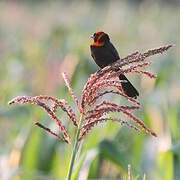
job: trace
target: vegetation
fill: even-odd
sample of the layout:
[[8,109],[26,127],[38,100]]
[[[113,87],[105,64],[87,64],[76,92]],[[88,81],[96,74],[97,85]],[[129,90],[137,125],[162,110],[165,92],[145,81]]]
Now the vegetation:
[[[179,116],[179,85],[178,81],[179,69],[179,46],[180,40],[178,34],[180,28],[178,23],[180,19],[179,9],[175,6],[166,4],[162,2],[151,4],[144,2],[133,6],[124,2],[109,2],[105,1],[97,2],[88,1],[84,2],[53,2],[47,1],[43,3],[39,1],[38,3],[32,1],[31,3],[9,2],[0,2],[0,38],[1,42],[0,49],[0,82],[1,86],[0,95],[0,134],[0,177],[6,178],[18,177],[22,179],[64,179],[68,171],[71,154],[72,146],[53,138],[38,128],[32,125],[34,121],[44,124],[50,129],[57,133],[57,129],[41,109],[27,106],[8,108],[7,102],[14,97],[23,95],[34,96],[41,94],[48,94],[48,96],[63,97],[69,102],[74,113],[76,108],[60,76],[61,72],[66,71],[69,76],[76,95],[80,99],[82,88],[90,75],[98,69],[91,59],[89,51],[89,36],[99,29],[109,32],[112,40],[118,49],[121,57],[135,50],[143,50],[164,44],[173,43],[177,46],[165,56],[157,56],[150,70],[158,75],[157,81],[153,81],[141,76],[130,76],[132,81],[136,82],[141,94],[139,100],[142,104],[142,110],[135,115],[143,120],[145,124],[156,132],[158,138],[152,138],[148,135],[136,133],[126,127],[121,127],[118,123],[108,122],[104,124],[99,124],[93,131],[86,136],[77,156],[78,161],[73,172],[73,179],[97,178],[112,179],[118,179],[127,175],[128,164],[131,164],[132,174],[139,175],[135,178],[143,179],[145,172],[147,179],[176,179],[180,176],[179,171],[179,141],[180,133],[178,120]],[[56,112],[73,138],[75,135],[75,128],[71,126],[64,112]],[[107,94],[107,100],[120,104],[119,99]]]

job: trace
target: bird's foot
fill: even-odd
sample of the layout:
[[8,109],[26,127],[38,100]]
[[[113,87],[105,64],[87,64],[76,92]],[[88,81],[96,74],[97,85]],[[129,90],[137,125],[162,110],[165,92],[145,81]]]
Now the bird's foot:
[[101,75],[103,73],[102,69],[99,69],[97,72],[98,75]]
[[119,71],[119,67],[118,67],[111,65],[110,69],[113,71]]

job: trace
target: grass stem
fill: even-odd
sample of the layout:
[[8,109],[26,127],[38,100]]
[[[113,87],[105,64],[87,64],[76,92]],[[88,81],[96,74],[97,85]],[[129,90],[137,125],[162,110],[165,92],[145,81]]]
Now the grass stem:
[[83,114],[81,114],[77,129],[75,138],[74,142],[73,149],[71,157],[71,159],[68,172],[67,179],[67,180],[71,180],[72,172],[75,161],[76,156],[78,148],[79,142],[79,137],[82,124],[83,118]]

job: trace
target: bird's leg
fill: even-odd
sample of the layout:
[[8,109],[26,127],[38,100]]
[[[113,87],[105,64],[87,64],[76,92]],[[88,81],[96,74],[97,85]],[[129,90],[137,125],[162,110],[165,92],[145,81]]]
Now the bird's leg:
[[113,66],[113,64],[110,65],[110,70],[115,71],[116,72],[120,70],[120,68],[116,66]]
[[99,69],[97,72],[97,74],[101,75],[103,73],[102,70],[103,69]]

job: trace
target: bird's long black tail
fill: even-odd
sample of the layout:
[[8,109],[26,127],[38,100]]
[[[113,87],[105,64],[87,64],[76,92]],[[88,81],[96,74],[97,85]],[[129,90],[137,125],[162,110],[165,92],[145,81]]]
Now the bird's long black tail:
[[136,99],[139,94],[137,90],[136,89],[126,77],[125,75],[121,74],[120,73],[119,79],[121,80],[125,80],[128,82],[123,82],[121,83],[122,87],[123,90],[126,95],[128,96]]

